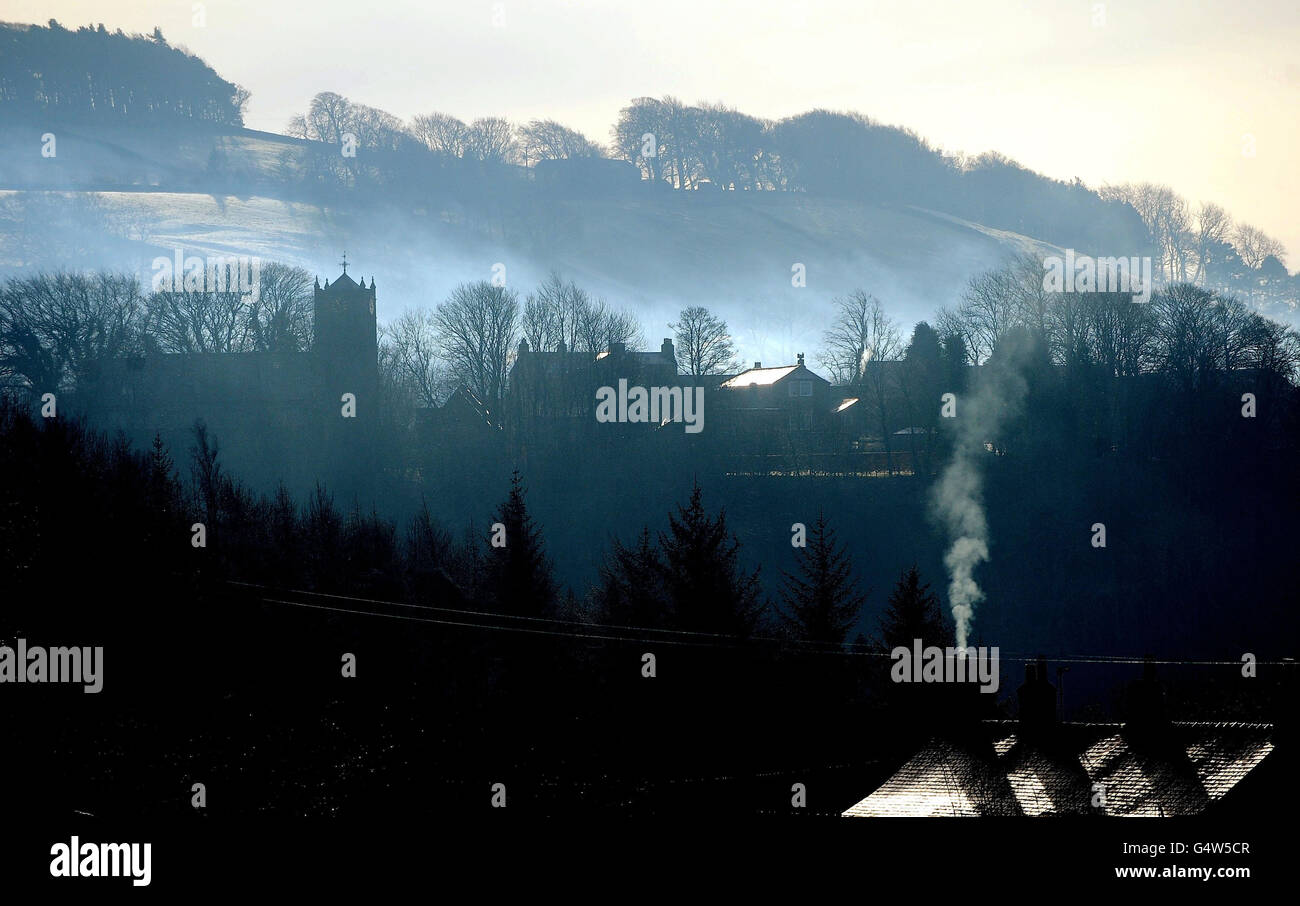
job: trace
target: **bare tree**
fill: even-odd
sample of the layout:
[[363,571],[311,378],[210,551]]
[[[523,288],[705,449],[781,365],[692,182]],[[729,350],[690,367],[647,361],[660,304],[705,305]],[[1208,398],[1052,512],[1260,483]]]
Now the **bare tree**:
[[344,134],[349,131],[352,104],[345,97],[333,92],[322,92],[313,97],[306,115],[294,117],[290,122],[289,129],[291,134],[304,139],[334,144],[341,143]]
[[[290,135],[329,145],[343,145],[350,137],[356,148],[371,151],[398,151],[415,145],[418,139],[410,133],[399,118],[380,109],[352,102],[337,93],[323,92],[314,97],[306,114],[292,118],[287,126]],[[375,169],[366,165],[359,155],[342,156],[334,148],[309,148],[306,161],[307,170],[317,178],[356,184],[365,177],[375,175]]]
[[1131,295],[1119,293],[1096,293],[1087,311],[1089,322],[1087,338],[1092,362],[1103,367],[1111,375],[1117,377],[1131,377],[1142,372],[1148,363],[1151,349],[1153,322],[1150,305],[1133,303]]
[[433,408],[441,404],[450,389],[448,371],[440,356],[440,339],[438,335],[436,315],[425,310],[409,310],[381,330],[385,351],[385,360],[391,370],[391,378],[419,404],[427,408]]
[[664,128],[660,101],[647,97],[632,99],[629,105],[621,110],[618,120],[611,133],[614,150],[625,159],[636,164],[650,181],[657,182],[664,178],[664,164],[660,152],[667,149],[670,137]]
[[554,120],[534,120],[517,129],[519,147],[525,166],[541,160],[553,160],[580,157],[597,157],[603,155],[604,149],[577,131],[569,128]]
[[440,353],[453,378],[473,390],[481,400],[490,404],[500,400],[504,393],[512,348],[516,335],[519,309],[517,294],[512,290],[483,281],[457,286],[447,301],[438,306],[433,320],[441,339]]
[[1103,186],[1099,193],[1103,198],[1125,202],[1134,208],[1147,228],[1159,256],[1161,271],[1172,281],[1182,281],[1188,278],[1189,265],[1198,254],[1197,241],[1191,224],[1192,218],[1186,201],[1169,187],[1148,182]]
[[1151,303],[1153,318],[1152,357],[1157,368],[1172,378],[1179,387],[1187,391],[1200,389],[1217,369],[1219,358],[1222,354],[1223,341],[1215,324],[1213,308],[1217,299],[1216,293],[1185,283],[1178,283],[1162,289],[1153,296]]
[[465,153],[465,145],[468,128],[461,120],[446,114],[436,112],[414,116],[409,131],[432,152],[452,158],[462,158]]
[[633,313],[613,309],[602,299],[595,299],[572,281],[568,281],[553,271],[542,284],[526,298],[521,321],[521,330],[530,347],[539,351],[553,351],[563,344],[565,349],[586,352],[593,357],[618,342],[628,346],[640,345],[645,341],[640,325]]
[[634,348],[644,344],[644,335],[636,316],[629,311],[612,309],[604,299],[598,298],[591,302],[583,318],[579,323],[579,348],[594,354],[611,348],[616,344]]
[[668,326],[675,331],[677,355],[680,361],[684,359],[687,373],[693,376],[724,373],[739,370],[737,352],[726,322],[716,316],[703,306],[691,306],[682,311],[677,322]]
[[256,348],[253,309],[246,297],[239,291],[203,290],[189,291],[162,291],[151,294],[146,301],[149,339],[164,353],[221,353],[250,351]]
[[359,147],[381,151],[396,151],[410,147],[418,140],[408,131],[400,118],[380,109],[364,105],[352,105],[348,122],[350,129],[356,136]]
[[1232,219],[1222,207],[1216,204],[1207,202],[1200,205],[1197,211],[1195,231],[1197,256],[1197,268],[1194,278],[1197,283],[1204,283],[1207,271],[1215,246],[1219,243],[1227,241],[1233,229]]
[[876,296],[861,290],[857,290],[847,296],[834,299],[835,317],[831,327],[824,335],[821,361],[837,382],[852,385],[860,384],[867,371],[867,365],[870,361],[895,359],[901,351],[901,339],[897,326],[888,316]]
[[726,188],[742,188],[747,186],[757,189],[771,187],[768,175],[764,170],[764,146],[768,124],[720,104],[702,104],[697,108],[694,120],[694,150],[703,174],[714,184]]
[[872,294],[857,290],[847,296],[834,299],[836,315],[831,327],[824,335],[821,360],[837,381],[854,387],[868,399],[875,412],[890,471],[893,471],[889,402],[897,374],[896,364],[904,348],[898,325],[888,316],[879,300]]
[[526,298],[521,319],[521,330],[525,339],[534,351],[555,351],[563,342],[568,349],[574,337],[566,328],[568,311],[572,308],[571,296],[576,288],[554,271]]
[[556,309],[543,298],[540,289],[526,297],[520,319],[520,333],[533,351],[552,351],[557,347],[561,333],[558,322]]
[[57,273],[10,279],[0,289],[0,375],[23,384],[37,392],[54,392],[76,386],[82,379],[94,377],[97,366],[103,359],[139,353],[143,349],[144,307],[139,284],[133,276],[114,274],[79,274]]
[[496,117],[476,119],[466,130],[464,141],[464,157],[482,162],[508,162],[514,158],[517,148],[514,130],[507,120]]
[[629,309],[616,310],[609,307],[602,298],[597,303],[603,318],[602,332],[606,349],[613,343],[621,343],[630,348],[644,347],[646,339],[644,331],[637,316]]
[[651,180],[667,179],[675,188],[689,189],[697,186],[702,170],[699,152],[701,112],[698,108],[688,106],[676,98],[666,95],[662,100],[646,97],[634,99],[622,112],[612,134],[615,151],[628,160],[636,163]]
[[689,107],[675,97],[665,96],[660,103],[660,157],[665,155],[664,140],[667,144],[667,158],[665,165],[668,176],[677,189],[690,189],[696,186],[700,173],[698,154],[697,109]]
[[1300,339],[1290,327],[1253,313],[1246,327],[1249,365],[1266,373],[1281,387],[1285,381],[1295,385],[1300,369]]
[[313,307],[312,277],[306,270],[277,262],[271,262],[261,267],[256,298],[252,301],[251,322],[252,345],[257,350],[275,352],[296,352],[306,350],[311,343]]
[[1024,324],[1024,313],[1019,301],[1020,291],[1015,273],[1005,268],[979,274],[971,278],[954,313],[963,326],[962,333],[973,361],[977,364],[986,360],[997,346],[1002,336],[1013,327]]
[[1270,237],[1260,230],[1248,224],[1241,223],[1232,231],[1232,243],[1242,261],[1253,270],[1259,268],[1270,255],[1284,262],[1286,247],[1279,241]]
[[1092,312],[1099,302],[1097,293],[1056,293],[1053,303],[1047,308],[1042,336],[1046,339],[1050,355],[1056,364],[1064,366],[1067,374],[1072,376],[1091,362],[1093,349],[1092,333],[1095,323]]

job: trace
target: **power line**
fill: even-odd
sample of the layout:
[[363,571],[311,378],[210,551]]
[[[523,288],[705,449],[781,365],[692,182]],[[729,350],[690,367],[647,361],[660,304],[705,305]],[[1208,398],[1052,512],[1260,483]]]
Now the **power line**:
[[[259,584],[231,580],[229,584],[275,592],[310,596],[500,620],[514,620],[558,626],[694,637],[713,640],[695,642],[639,636],[614,635],[607,632],[579,632],[538,629],[464,620],[449,620],[420,616],[395,614],[264,597],[265,602],[329,611],[475,629],[508,631],[542,636],[578,638],[592,640],[668,644],[684,647],[705,647],[734,648],[749,642],[809,645],[810,653],[846,656],[865,656],[893,659],[890,652],[871,650],[850,650],[865,647],[857,643],[835,646],[802,640],[763,636],[743,637],[718,633],[601,623],[450,608],[366,598],[296,589],[277,589]],[[1194,666],[1242,666],[1241,660],[1180,659],[1101,655],[1048,655],[999,652],[999,661],[1033,661],[1041,657],[1053,663]],[[1289,659],[1256,662],[1256,666],[1294,666],[1296,661]]]
[[569,633],[521,627],[503,626],[472,622],[443,620],[434,618],[384,613],[262,597],[263,602],[313,609],[368,616],[466,628],[515,632],[537,635],[577,638],[608,641],[642,642],[661,645],[665,644],[689,647],[722,647],[706,643],[697,643],[665,639],[650,640],[627,637],[581,633]]
[[[259,584],[229,580],[230,584],[283,593],[307,595],[370,604],[376,604],[452,614],[484,617],[494,620],[514,620],[570,627],[582,627],[595,629],[694,637],[717,640],[728,643],[719,647],[731,647],[748,642],[763,642],[806,646],[815,653],[888,657],[889,653],[872,650],[845,651],[843,647],[866,648],[853,642],[843,646],[798,639],[757,636],[743,637],[719,633],[653,627],[612,624],[461,609],[366,598],[296,589],[282,590]],[[514,629],[507,627],[459,622],[452,624],[487,628]],[[636,638],[627,640],[654,643],[666,640]],[[615,638],[606,634],[591,637],[577,633],[576,637]],[[552,635],[571,635],[568,633],[538,633]]]

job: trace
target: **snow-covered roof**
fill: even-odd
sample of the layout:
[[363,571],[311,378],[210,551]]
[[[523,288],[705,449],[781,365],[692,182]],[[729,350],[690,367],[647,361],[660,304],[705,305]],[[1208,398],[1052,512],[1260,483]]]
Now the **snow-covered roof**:
[[752,385],[763,386],[769,386],[776,383],[798,369],[800,365],[785,366],[761,368],[751,368],[722,383],[720,387],[733,389],[747,387]]

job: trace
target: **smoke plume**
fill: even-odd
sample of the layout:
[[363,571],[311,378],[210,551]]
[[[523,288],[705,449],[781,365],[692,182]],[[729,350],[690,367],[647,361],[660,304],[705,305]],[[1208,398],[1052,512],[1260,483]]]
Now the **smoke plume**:
[[989,559],[989,534],[983,499],[983,469],[989,453],[984,444],[995,441],[1004,425],[1018,414],[1027,390],[1024,372],[1035,343],[1026,331],[1014,330],[1006,335],[989,361],[973,374],[969,391],[957,401],[952,458],[932,491],[931,509],[946,533],[949,543],[944,560],[949,576],[949,601],[956,628],[957,648],[966,648],[976,607],[985,596],[974,576],[975,568]]

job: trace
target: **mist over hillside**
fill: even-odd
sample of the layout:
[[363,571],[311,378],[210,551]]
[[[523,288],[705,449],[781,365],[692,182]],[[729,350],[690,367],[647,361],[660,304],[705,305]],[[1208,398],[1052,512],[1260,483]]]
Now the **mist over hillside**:
[[[378,312],[383,322],[409,308],[436,306],[460,283],[492,278],[494,264],[504,264],[507,284],[526,295],[554,269],[617,307],[630,309],[642,323],[649,342],[671,334],[667,325],[688,305],[707,305],[731,324],[743,360],[792,361],[796,352],[813,352],[831,316],[831,298],[864,287],[882,299],[893,316],[909,323],[931,318],[940,306],[951,304],[969,278],[1017,252],[1047,247],[1033,240],[920,210],[814,198],[774,196],[709,201],[669,196],[635,201],[565,200],[551,211],[559,223],[539,243],[490,238],[422,212],[383,207],[303,204],[260,195],[238,196],[164,192],[44,193],[0,192],[0,205],[25,211],[40,205],[40,218],[10,216],[3,225],[4,269],[14,271],[47,266],[52,252],[61,253],[64,267],[133,271],[148,286],[155,257],[171,259],[176,249],[201,257],[249,255],[300,265],[326,278],[338,271],[338,256],[345,250],[358,271],[379,281]],[[792,266],[804,265],[808,285],[792,287]],[[41,257],[23,257],[23,249],[40,250]]]
[[[156,257],[249,255],[304,266],[324,278],[336,272],[344,250],[363,273],[380,281],[379,317],[386,322],[408,308],[436,306],[457,284],[491,278],[502,263],[507,284],[525,294],[555,270],[637,317],[653,343],[687,305],[707,305],[731,324],[742,360],[792,361],[797,351],[812,354],[829,319],[832,298],[862,287],[880,297],[894,317],[908,323],[931,318],[939,307],[951,304],[970,278],[1015,254],[1052,249],[1047,243],[914,206],[780,192],[672,192],[633,182],[609,198],[584,190],[540,192],[510,167],[494,175],[504,188],[492,202],[508,214],[493,216],[445,195],[404,203],[387,192],[352,187],[304,185],[297,179],[309,166],[313,143],[247,130],[56,126],[46,124],[7,129],[0,139],[0,272],[13,273],[57,267],[135,272],[147,286]],[[50,127],[58,137],[58,156],[48,160],[26,153]],[[804,286],[795,286],[795,266],[801,266]]]
[[[1300,494],[1300,281],[1273,230],[1288,230],[1267,191],[1296,185],[1275,159],[1282,116],[1251,122],[1238,171],[1215,154],[1214,120],[1249,105],[1213,64],[1176,78],[1182,108],[1147,65],[1214,61],[1178,43],[1205,9],[1153,23],[1138,6],[1002,9],[757,0],[733,11],[585,3],[244,6],[106,0],[122,29],[0,24],[0,696],[19,757],[6,773],[17,860],[45,881],[131,873],[134,887],[228,877],[245,887],[355,866],[373,887],[396,863],[443,866],[441,837],[408,833],[411,815],[455,829],[490,823],[493,860],[514,866],[503,815],[592,823],[610,814],[684,826],[722,817],[836,833],[855,817],[930,817],[935,823],[866,824],[907,850],[896,857],[867,840],[879,880],[997,885],[1041,871],[1046,885],[1145,866],[1157,844],[1188,877],[1248,877],[1266,824],[1295,794],[1296,503]],[[330,844],[297,861],[283,847],[309,831],[256,840],[268,816],[331,816]],[[956,816],[1004,818],[997,828],[935,855],[932,831]],[[1106,816],[1193,819],[1142,845]],[[1219,18],[1198,28],[1216,48],[1247,53]],[[995,150],[966,154],[950,142],[1027,154],[1040,173]],[[260,131],[245,127],[250,89],[259,90]],[[213,62],[169,41],[153,17]],[[371,864],[353,840],[385,847]]]
[[1281,244],[1211,204],[1195,212],[1172,191],[1152,184],[1094,187],[1046,178],[993,151],[973,156],[941,152],[911,130],[855,113],[815,110],[769,122],[713,102],[690,106],[672,97],[631,99],[611,128],[608,147],[550,119],[516,125],[492,116],[466,123],[439,112],[408,121],[325,90],[279,134],[242,128],[249,92],[155,32],[132,36],[99,27],[51,26],[0,26],[8,54],[0,78],[8,122],[0,143],[0,247],[0,274],[65,267],[134,271],[147,282],[154,258],[176,254],[253,256],[295,264],[327,277],[346,250],[361,272],[379,279],[381,323],[411,308],[434,308],[460,283],[501,279],[523,297],[554,271],[637,318],[652,344],[685,307],[704,304],[728,322],[741,361],[791,361],[798,351],[815,355],[834,298],[859,289],[876,295],[896,322],[911,325],[954,303],[972,278],[1020,255],[1043,257],[1070,247],[1085,255],[1154,257],[1159,277],[1227,288],[1270,317],[1294,323],[1298,282],[1286,272]]

